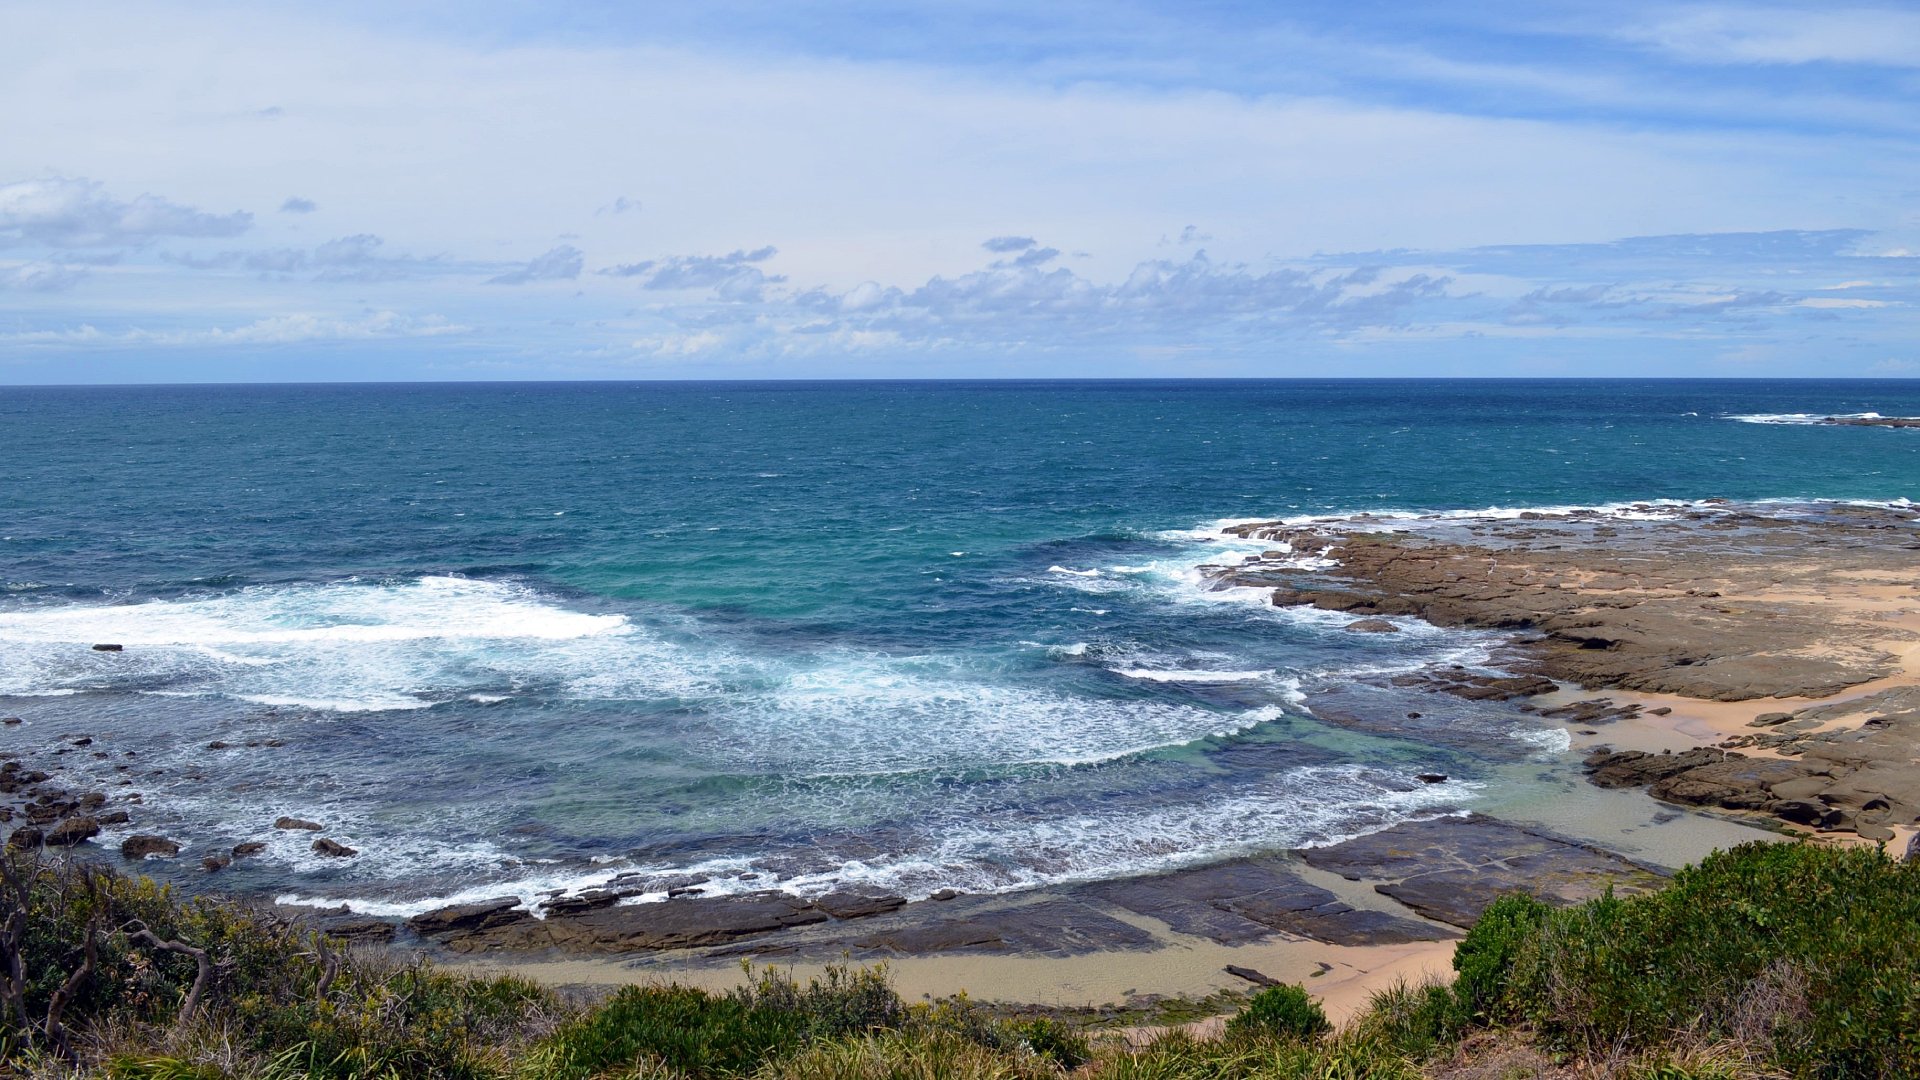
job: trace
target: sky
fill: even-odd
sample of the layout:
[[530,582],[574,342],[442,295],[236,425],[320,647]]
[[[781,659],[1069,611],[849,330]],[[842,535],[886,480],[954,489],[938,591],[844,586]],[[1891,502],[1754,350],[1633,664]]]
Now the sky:
[[1471,376],[1911,377],[1920,368],[1920,6],[1830,3],[1280,2],[666,2],[0,3],[0,383],[577,379]]

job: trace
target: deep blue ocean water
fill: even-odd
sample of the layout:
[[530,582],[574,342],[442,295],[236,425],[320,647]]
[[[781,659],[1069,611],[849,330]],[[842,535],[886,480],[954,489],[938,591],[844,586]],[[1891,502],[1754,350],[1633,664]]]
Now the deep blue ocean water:
[[[185,839],[188,857],[257,837],[272,847],[224,873],[223,887],[356,900],[367,910],[412,910],[436,898],[588,884],[618,873],[707,874],[711,888],[1012,889],[1328,840],[1440,807],[1472,807],[1518,767],[1554,761],[1554,734],[1517,710],[1464,706],[1404,736],[1364,735],[1314,716],[1306,702],[1363,674],[1485,659],[1490,638],[1411,625],[1401,635],[1346,635],[1335,617],[1274,610],[1255,591],[1208,592],[1196,567],[1236,553],[1214,533],[1220,520],[1379,510],[1595,505],[1654,499],[1899,499],[1920,496],[1920,432],[1733,420],[1837,412],[1920,416],[1920,383],[1909,381],[1198,381],[978,383],[708,383],[0,388],[0,710],[27,722],[0,730],[0,747],[60,763],[64,780],[144,796],[129,829]],[[267,826],[281,813],[316,819],[362,855],[330,861]],[[1394,715],[1408,704],[1371,689],[1345,703]],[[49,759],[46,753],[82,733],[96,744]],[[1455,778],[1438,786],[1406,779],[1428,768]]]

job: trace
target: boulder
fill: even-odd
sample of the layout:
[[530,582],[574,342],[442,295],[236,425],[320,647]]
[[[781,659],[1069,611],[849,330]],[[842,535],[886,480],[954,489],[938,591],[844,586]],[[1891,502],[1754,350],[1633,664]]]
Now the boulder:
[[165,857],[173,857],[178,855],[180,850],[179,844],[164,837],[148,834],[135,834],[125,839],[120,846],[120,853],[125,859],[138,860],[154,855]]
[[311,850],[320,854],[333,857],[350,857],[358,854],[357,850],[349,847],[329,838],[322,837],[312,841]]
[[73,846],[92,838],[100,833],[100,827],[96,819],[89,816],[73,816],[61,821],[47,832],[45,842],[51,846]]
[[275,829],[290,830],[320,831],[325,827],[318,823],[289,816],[282,816],[275,821],[274,825]]
[[91,646],[93,651],[102,652],[119,652],[123,651],[124,646],[116,643],[96,643]]
[[216,872],[230,866],[232,861],[231,857],[220,855],[209,855],[202,859],[202,869],[207,872]]
[[1394,624],[1382,619],[1364,619],[1347,624],[1343,628],[1346,632],[1359,633],[1400,633],[1400,628]]
[[42,846],[44,842],[44,833],[39,827],[27,825],[15,829],[8,837],[7,848],[14,850],[29,850],[36,849]]
[[231,855],[236,858],[253,855],[265,850],[267,845],[263,842],[245,842],[234,845],[231,851]]

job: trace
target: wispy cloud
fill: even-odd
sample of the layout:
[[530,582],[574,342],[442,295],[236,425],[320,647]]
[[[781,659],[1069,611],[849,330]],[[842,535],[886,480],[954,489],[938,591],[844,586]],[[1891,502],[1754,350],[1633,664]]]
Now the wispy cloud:
[[578,278],[584,266],[584,254],[572,245],[560,245],[531,260],[522,266],[488,279],[486,283],[497,285],[519,285],[543,281],[570,280]]
[[62,248],[137,247],[165,237],[233,237],[249,230],[253,215],[243,211],[221,214],[208,213],[148,193],[124,200],[111,196],[103,184],[83,178],[57,177],[0,183],[0,248],[27,245]]
[[70,289],[86,277],[86,271],[57,262],[39,261],[0,268],[0,290],[51,293]]
[[1772,5],[1709,5],[1663,9],[1652,21],[1624,20],[1614,32],[1622,39],[1659,48],[1689,60],[1712,63],[1757,64],[1858,63],[1903,68],[1920,67],[1920,13],[1908,8],[1822,5],[1815,9],[1795,9]]
[[419,337],[439,337],[469,333],[472,328],[458,325],[436,316],[410,317],[387,310],[355,317],[308,313],[293,313],[265,317],[240,326],[158,330],[148,328],[102,329],[88,323],[68,329],[26,331],[0,335],[0,340],[20,345],[114,346],[256,346]]

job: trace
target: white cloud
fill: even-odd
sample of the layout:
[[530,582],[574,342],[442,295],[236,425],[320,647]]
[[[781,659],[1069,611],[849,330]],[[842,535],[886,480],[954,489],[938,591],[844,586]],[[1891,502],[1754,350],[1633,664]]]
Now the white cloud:
[[1851,298],[1805,298],[1798,301],[1800,307],[1816,309],[1866,309],[1892,306],[1890,301]]
[[238,211],[224,215],[210,214],[147,193],[126,201],[109,196],[103,184],[82,178],[59,177],[0,183],[0,247],[31,245],[55,248],[122,247],[139,246],[164,237],[232,237],[248,230],[252,215]]

